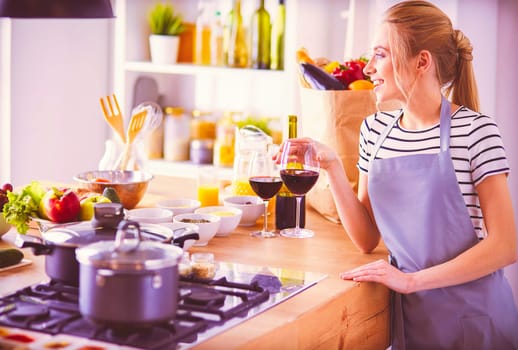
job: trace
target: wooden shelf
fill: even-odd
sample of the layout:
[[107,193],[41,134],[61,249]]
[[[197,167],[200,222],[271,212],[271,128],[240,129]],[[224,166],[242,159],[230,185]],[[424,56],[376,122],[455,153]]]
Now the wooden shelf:
[[191,64],[181,63],[169,65],[161,64],[156,64],[149,61],[129,61],[124,64],[125,71],[167,74],[190,75],[208,75],[206,74],[220,75],[224,74],[227,75],[252,76],[256,75],[261,76],[277,77],[282,78],[285,74],[286,71],[249,69],[245,68],[235,68],[211,66],[206,66]]

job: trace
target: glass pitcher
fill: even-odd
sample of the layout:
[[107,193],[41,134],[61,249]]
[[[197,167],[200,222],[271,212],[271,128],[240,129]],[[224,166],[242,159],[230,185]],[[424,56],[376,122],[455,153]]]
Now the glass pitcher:
[[250,186],[248,176],[250,161],[256,152],[267,154],[271,152],[272,142],[272,138],[260,129],[252,125],[248,125],[236,130],[235,151],[235,157],[233,171],[233,176],[231,189],[233,195],[250,195],[255,196],[255,193]]

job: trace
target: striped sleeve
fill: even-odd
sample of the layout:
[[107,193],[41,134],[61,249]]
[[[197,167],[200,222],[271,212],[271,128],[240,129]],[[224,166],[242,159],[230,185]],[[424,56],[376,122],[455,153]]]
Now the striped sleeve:
[[488,176],[503,173],[507,174],[511,171],[507,160],[503,143],[498,127],[492,118],[481,114],[472,121],[469,136],[469,145],[468,149],[470,160],[470,165],[472,172],[473,185],[477,185]]
[[369,121],[371,121],[373,117],[372,116],[364,119],[362,123],[360,128],[359,143],[359,157],[358,161],[357,166],[360,172],[367,173],[368,169],[368,163],[370,155],[370,148],[368,142],[370,129],[369,126]]

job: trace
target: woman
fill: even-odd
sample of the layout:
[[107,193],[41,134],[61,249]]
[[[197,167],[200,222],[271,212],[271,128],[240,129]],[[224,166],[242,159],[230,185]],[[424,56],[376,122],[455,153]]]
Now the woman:
[[[510,195],[506,178],[509,168],[497,126],[491,118],[477,112],[479,108],[476,86],[472,68],[472,46],[460,30],[454,30],[448,17],[434,5],[424,1],[406,1],[395,5],[387,10],[375,42],[372,55],[364,71],[371,78],[378,103],[393,100],[401,102],[402,110],[377,113],[368,117],[361,126],[358,195],[346,184],[347,179],[337,154],[327,146],[316,142],[322,169],[327,171],[337,208],[344,227],[357,247],[364,252],[371,252],[382,238],[390,253],[390,262],[380,260],[340,274],[341,279],[382,283],[396,292],[393,302],[392,349],[518,349],[518,315],[509,286],[501,269],[517,260],[517,237]],[[444,97],[443,93],[451,98],[452,104]]]

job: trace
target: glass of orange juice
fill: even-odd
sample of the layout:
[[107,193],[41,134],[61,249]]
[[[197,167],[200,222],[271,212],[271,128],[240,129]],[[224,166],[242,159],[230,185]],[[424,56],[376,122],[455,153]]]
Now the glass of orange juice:
[[217,171],[215,168],[199,167],[198,172],[197,195],[202,207],[205,206],[217,206],[219,203],[219,180]]

